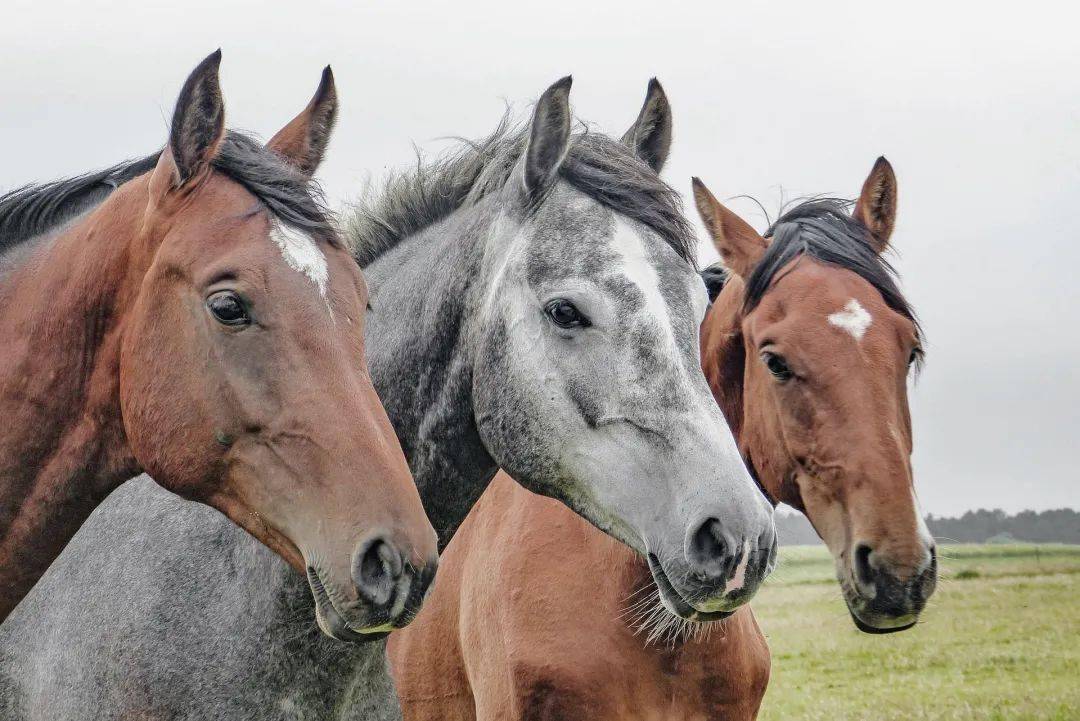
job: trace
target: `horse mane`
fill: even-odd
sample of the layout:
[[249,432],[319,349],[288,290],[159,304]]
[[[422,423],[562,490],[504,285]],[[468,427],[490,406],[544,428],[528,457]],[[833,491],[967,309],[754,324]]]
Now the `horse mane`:
[[[460,140],[460,145],[443,156],[427,162],[418,154],[415,168],[390,176],[378,197],[361,199],[345,222],[345,234],[360,265],[365,267],[408,237],[497,192],[508,181],[526,147],[529,135],[529,124],[515,125],[505,116],[493,132],[479,141]],[[678,192],[659,178],[658,174],[625,145],[606,136],[584,129],[571,135],[569,150],[559,172],[561,179],[606,207],[646,225],[666,241],[682,259],[696,267],[696,240],[691,226],[682,214],[682,203]]]
[[744,311],[749,312],[758,304],[783,268],[800,255],[811,257],[816,261],[853,271],[872,285],[881,295],[888,306],[913,322],[920,338],[923,334],[913,309],[898,287],[895,268],[872,246],[869,230],[848,212],[854,201],[835,198],[813,198],[799,202],[785,211],[764,235],[773,239],[747,281],[744,298]]
[[[290,166],[256,139],[235,131],[228,131],[212,164],[213,168],[246,188],[276,217],[286,224],[315,235],[334,245],[340,242],[318,185]],[[28,240],[53,230],[104,201],[119,186],[154,169],[160,155],[159,151],[140,159],[126,161],[106,169],[48,183],[28,185],[0,196],[0,254]]]
[[27,185],[0,196],[0,252],[59,227],[88,209],[101,203],[120,185],[151,170],[155,166],[160,152],[141,159],[125,161],[109,168],[62,180],[41,184]]
[[706,287],[708,294],[710,304],[714,302],[730,278],[730,273],[721,262],[717,262],[708,266],[700,271],[700,275]]

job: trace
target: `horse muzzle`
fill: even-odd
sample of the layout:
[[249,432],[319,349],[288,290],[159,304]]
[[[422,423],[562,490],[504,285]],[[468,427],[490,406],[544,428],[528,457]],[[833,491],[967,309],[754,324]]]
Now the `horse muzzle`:
[[418,568],[404,559],[385,541],[377,539],[362,546],[356,555],[353,566],[353,576],[357,600],[343,603],[330,585],[313,565],[307,566],[307,579],[315,601],[317,622],[321,630],[334,639],[349,642],[367,642],[383,638],[392,630],[404,627],[415,618],[432,584],[438,563],[437,558]]
[[931,547],[928,552],[928,559],[921,567],[904,579],[887,566],[874,561],[872,552],[865,546],[857,546],[853,555],[852,582],[845,582],[842,577],[841,582],[848,609],[856,626],[863,632],[877,634],[891,633],[908,629],[915,625],[929,598],[936,588],[937,572],[936,548]]

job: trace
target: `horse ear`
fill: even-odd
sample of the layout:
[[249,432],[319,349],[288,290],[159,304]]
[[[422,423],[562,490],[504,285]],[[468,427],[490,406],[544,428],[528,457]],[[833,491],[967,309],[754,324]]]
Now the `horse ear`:
[[853,216],[865,225],[870,232],[873,249],[879,253],[884,252],[895,225],[898,187],[896,176],[890,163],[883,157],[879,157],[865,182],[853,212]]
[[760,260],[767,247],[767,241],[736,214],[722,205],[696,176],[692,181],[695,202],[700,215],[726,268],[737,276],[746,279]]
[[555,181],[560,167],[568,151],[571,127],[571,112],[569,104],[569,93],[572,82],[572,76],[566,76],[553,84],[541,95],[533,114],[528,145],[525,153],[524,186],[527,193],[532,199],[546,192]]
[[313,175],[323,159],[337,117],[338,101],[334,79],[329,65],[323,71],[320,83],[314,96],[302,112],[271,138],[267,144],[269,148],[309,177]]
[[672,139],[672,113],[667,97],[657,78],[652,78],[649,83],[645,101],[635,122],[626,132],[621,139],[622,143],[628,146],[643,160],[659,173],[668,157]]
[[169,148],[175,169],[174,187],[181,187],[206,170],[217,153],[224,137],[224,105],[219,82],[219,69],[221,54],[220,48],[203,60],[188,77],[179,95],[171,123]]

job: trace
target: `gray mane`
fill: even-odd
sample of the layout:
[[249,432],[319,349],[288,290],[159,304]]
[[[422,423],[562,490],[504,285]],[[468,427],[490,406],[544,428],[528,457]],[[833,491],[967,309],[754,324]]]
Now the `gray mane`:
[[[329,243],[340,244],[318,186],[285,162],[256,139],[235,131],[228,131],[217,155],[212,162],[213,168],[246,188],[276,217],[287,224],[317,236]],[[143,158],[124,162],[106,169],[63,180],[25,186],[0,196],[0,254],[28,240],[48,232],[101,203],[119,186],[154,169],[160,155],[159,151]]]
[[[390,177],[379,197],[361,201],[346,220],[345,234],[358,262],[363,268],[405,239],[455,212],[499,191],[511,177],[529,139],[529,125],[515,126],[505,117],[492,134],[478,141],[461,140],[459,148],[428,163],[419,158],[414,169]],[[625,145],[599,133],[584,130],[572,135],[568,154],[560,169],[561,178],[605,207],[646,225],[663,238],[683,260],[696,267],[696,241],[691,225],[684,219],[680,195]]]

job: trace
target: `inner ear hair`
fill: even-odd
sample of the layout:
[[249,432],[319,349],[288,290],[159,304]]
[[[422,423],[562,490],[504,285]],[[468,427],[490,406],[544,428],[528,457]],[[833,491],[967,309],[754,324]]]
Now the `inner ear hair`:
[[171,123],[169,147],[176,167],[178,186],[185,184],[208,167],[217,152],[224,137],[224,105],[219,82],[219,68],[222,54],[219,49],[207,57],[194,69],[185,82],[178,98]]
[[657,79],[653,77],[649,83],[646,98],[637,118],[621,139],[622,143],[631,148],[636,154],[656,171],[660,172],[670,153],[673,123],[670,105],[665,92]]
[[534,198],[544,194],[554,182],[568,151],[571,127],[571,112],[569,104],[569,93],[572,82],[572,76],[566,76],[548,88],[539,99],[533,116],[528,144],[525,155],[524,184],[526,192]]

